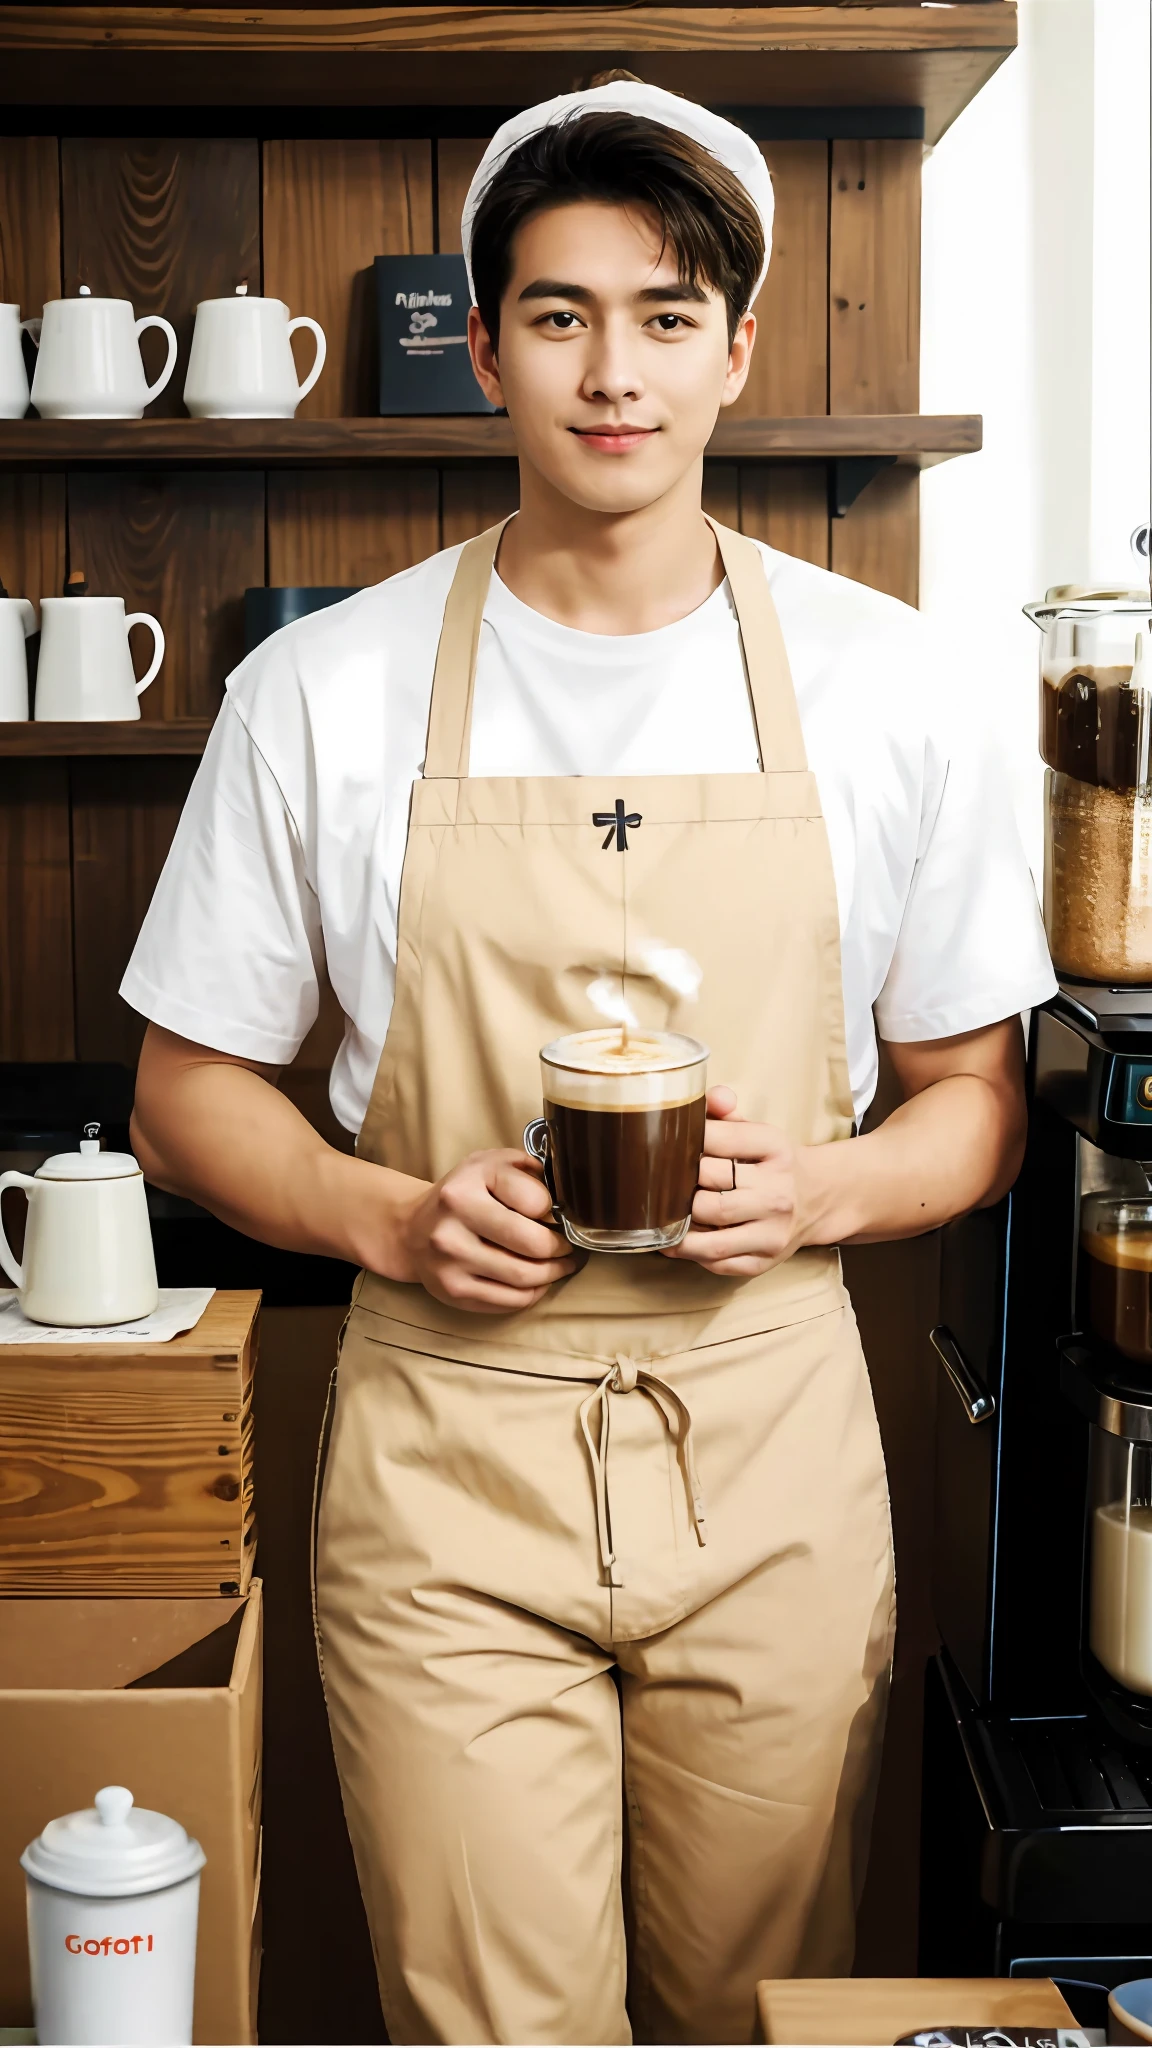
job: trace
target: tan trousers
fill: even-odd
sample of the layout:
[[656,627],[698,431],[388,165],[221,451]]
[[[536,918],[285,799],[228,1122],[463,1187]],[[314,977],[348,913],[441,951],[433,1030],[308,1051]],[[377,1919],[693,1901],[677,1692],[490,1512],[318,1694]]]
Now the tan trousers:
[[[467,1364],[400,1348],[396,1323],[357,1307],[346,1334],[318,1534],[317,1620],[336,1755],[392,2040],[403,2043],[749,2042],[758,1977],[847,1971],[878,1761],[892,1645],[893,1591],[886,1481],[869,1385],[851,1309],[658,1361],[665,1394],[646,1388],[627,1362],[598,1401],[590,1381]],[[599,1494],[617,1564],[605,1572],[595,1510]],[[686,1457],[676,1397],[693,1419],[694,1459]]]

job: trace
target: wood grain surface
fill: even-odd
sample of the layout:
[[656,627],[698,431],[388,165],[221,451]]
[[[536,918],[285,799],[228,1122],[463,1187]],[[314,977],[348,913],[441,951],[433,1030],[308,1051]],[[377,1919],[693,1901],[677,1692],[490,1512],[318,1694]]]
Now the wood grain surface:
[[[421,462],[448,464],[514,458],[517,444],[509,421],[492,415],[247,422],[174,420],[102,422],[0,422],[0,466],[41,471],[64,465],[203,465],[245,467],[349,466]],[[900,460],[924,466],[981,448],[982,421],[976,415],[882,415],[733,418],[726,412],[719,421],[706,453],[713,459],[824,459],[837,455],[892,453]]]
[[823,470],[805,465],[775,465],[771,467],[740,465],[740,522],[743,532],[785,553],[792,554],[826,569],[829,565],[830,545],[827,481]]
[[200,1596],[246,1590],[254,1557],[252,1389],[258,1296],[236,1294],[215,1300],[212,1323],[169,1345],[120,1350],[115,1345],[6,1347],[0,1383],[0,1592],[13,1594]]
[[[166,388],[149,406],[149,417],[183,417],[183,391],[197,302],[231,294],[244,282],[254,294],[261,290],[259,149],[255,141],[224,137],[147,139],[91,136],[63,138],[62,148],[64,291],[73,296],[83,283],[95,294],[129,299],[136,315],[161,314],[173,324],[180,344],[177,365]],[[164,365],[167,344],[163,335],[151,331],[140,339],[149,382]]]
[[460,252],[462,248],[460,225],[462,210],[468,188],[486,147],[486,140],[467,137],[459,139],[445,138],[435,144],[437,155],[437,197],[436,220],[437,248],[444,253]]
[[[243,591],[264,581],[264,478],[259,474],[84,472],[70,477],[68,502],[69,564],[87,573],[91,595],[122,595],[129,611],[144,610],[160,619],[168,646],[160,674],[139,701],[144,722],[212,717],[221,701],[224,677],[243,656]],[[148,635],[141,630],[134,652],[137,674],[148,655]]]
[[169,107],[493,105],[529,104],[570,89],[575,78],[609,64],[635,71],[651,82],[710,104],[907,107],[923,111],[926,140],[934,144],[1010,52],[1015,40],[1015,7],[988,0],[980,5],[927,9],[844,10],[729,7],[412,8],[369,16],[352,9],[314,16],[312,27],[300,31],[301,10],[280,10],[228,20],[221,34],[210,9],[167,9],[159,34],[151,34],[158,10],[119,10],[132,29],[59,26],[59,19],[78,12],[64,8],[4,9],[0,18],[0,45],[5,51],[4,97],[9,104],[41,104],[45,89],[45,49],[51,51],[51,89],[58,104]]
[[748,379],[738,402],[725,414],[725,425],[748,416],[813,416],[827,412],[828,315],[829,143],[820,141],[765,143],[760,146],[772,176],[775,198],[772,255],[768,276],[754,307],[758,330]]
[[74,1059],[71,869],[67,766],[58,762],[0,762],[0,1060],[50,1061]]
[[829,412],[846,415],[916,413],[919,387],[920,213],[921,143],[897,141],[837,141],[832,146],[829,285]]
[[738,529],[740,522],[739,484],[739,470],[735,464],[710,463],[705,470],[702,495],[703,510],[710,516],[726,526]]
[[66,570],[66,508],[64,476],[28,471],[0,473],[0,577],[11,595],[29,597],[37,606],[42,597],[62,594]]
[[71,773],[76,1058],[87,1061],[116,1061],[135,1067],[146,1020],[121,1000],[117,991],[165,859],[197,762],[193,759],[163,759],[126,765],[114,760],[89,759],[73,762]]
[[445,470],[441,482],[441,546],[448,547],[461,543],[515,512],[519,504],[519,478],[517,469],[512,464],[497,464],[485,468]]
[[[266,291],[284,301],[292,312],[317,319],[327,335],[327,359],[320,381],[299,408],[301,419],[324,419],[378,413],[376,322],[372,267],[375,256],[433,250],[431,143],[424,141],[352,139],[266,141],[263,151],[263,230]],[[300,374],[305,376],[313,360],[313,337],[302,333],[293,344]]]
[[937,2026],[1048,2028],[1074,2027],[1077,2021],[1054,1983],[1050,1979],[950,1978],[883,1978],[764,1980],[757,1987],[757,2002],[763,2040],[768,2043],[888,2043],[907,2033]]
[[895,469],[877,475],[846,515],[830,521],[831,548],[829,565],[833,570],[896,597],[915,607],[918,601],[919,573],[919,480],[916,473]]
[[268,580],[271,586],[373,584],[427,557],[439,548],[438,490],[433,470],[391,470],[383,474],[310,471],[273,473],[268,476]]
[[46,301],[60,296],[61,280],[59,143],[55,136],[0,136],[0,301],[20,304],[23,318],[39,315]]
[[70,759],[94,756],[122,759],[174,756],[197,756],[203,752],[213,722],[208,719],[176,721],[0,722],[0,758],[39,758]]

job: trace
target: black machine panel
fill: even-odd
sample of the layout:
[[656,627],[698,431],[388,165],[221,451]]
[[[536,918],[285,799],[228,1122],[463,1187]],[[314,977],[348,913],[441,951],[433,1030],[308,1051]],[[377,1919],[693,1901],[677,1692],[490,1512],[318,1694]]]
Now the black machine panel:
[[[1108,1162],[1152,1162],[1152,989],[1135,991],[1068,983],[1032,1021],[1029,1051],[1029,1134],[1024,1166],[1010,1198],[996,1209],[963,1219],[941,1234],[941,1325],[932,1335],[942,1373],[936,1402],[934,1602],[944,1650],[929,1671],[925,1741],[921,1970],[928,1974],[1044,1973],[1098,1987],[1152,1972],[1152,1705],[1108,1682],[1087,1649],[1085,1533],[1089,1478],[1090,1403],[1115,1383],[1152,1393],[1152,1366],[1134,1365],[1084,1330],[1077,1297],[1081,1187],[1109,1187]],[[1127,1186],[1152,1191],[1152,1169],[1121,1163]]]

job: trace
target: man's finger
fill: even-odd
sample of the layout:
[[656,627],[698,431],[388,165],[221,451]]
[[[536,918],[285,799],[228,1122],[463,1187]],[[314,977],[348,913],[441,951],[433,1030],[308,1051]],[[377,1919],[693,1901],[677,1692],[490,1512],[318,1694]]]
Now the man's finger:
[[737,1120],[718,1120],[709,1118],[705,1127],[704,1155],[710,1157],[760,1162],[790,1151],[791,1143],[786,1133],[771,1125]]
[[780,1230],[781,1243],[777,1246],[772,1242],[773,1230],[771,1221],[759,1220],[728,1229],[704,1229],[690,1228],[676,1250],[677,1254],[713,1268],[720,1262],[736,1258],[751,1257],[769,1261],[781,1257],[787,1241],[787,1231]]
[[692,1205],[692,1223],[713,1231],[726,1230],[761,1220],[771,1220],[778,1212],[783,1218],[791,1214],[791,1204],[782,1192],[779,1212],[767,1206],[763,1190],[739,1188],[735,1190],[728,1188],[724,1193],[698,1191]]
[[513,1160],[499,1162],[487,1183],[492,1196],[506,1207],[524,1216],[536,1219],[550,1219],[552,1211],[552,1197],[544,1181],[542,1166],[537,1173]]

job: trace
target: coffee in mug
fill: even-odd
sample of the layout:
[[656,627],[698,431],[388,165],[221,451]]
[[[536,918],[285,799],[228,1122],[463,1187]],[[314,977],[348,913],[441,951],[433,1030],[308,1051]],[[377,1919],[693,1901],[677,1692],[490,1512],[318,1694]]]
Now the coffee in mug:
[[524,1146],[546,1164],[558,1215],[569,1242],[588,1250],[622,1253],[657,1251],[677,1245],[688,1230],[704,1139],[707,1046],[678,1033],[622,1029],[613,1025],[570,1034],[543,1047],[540,1056],[545,1116],[526,1127]]

